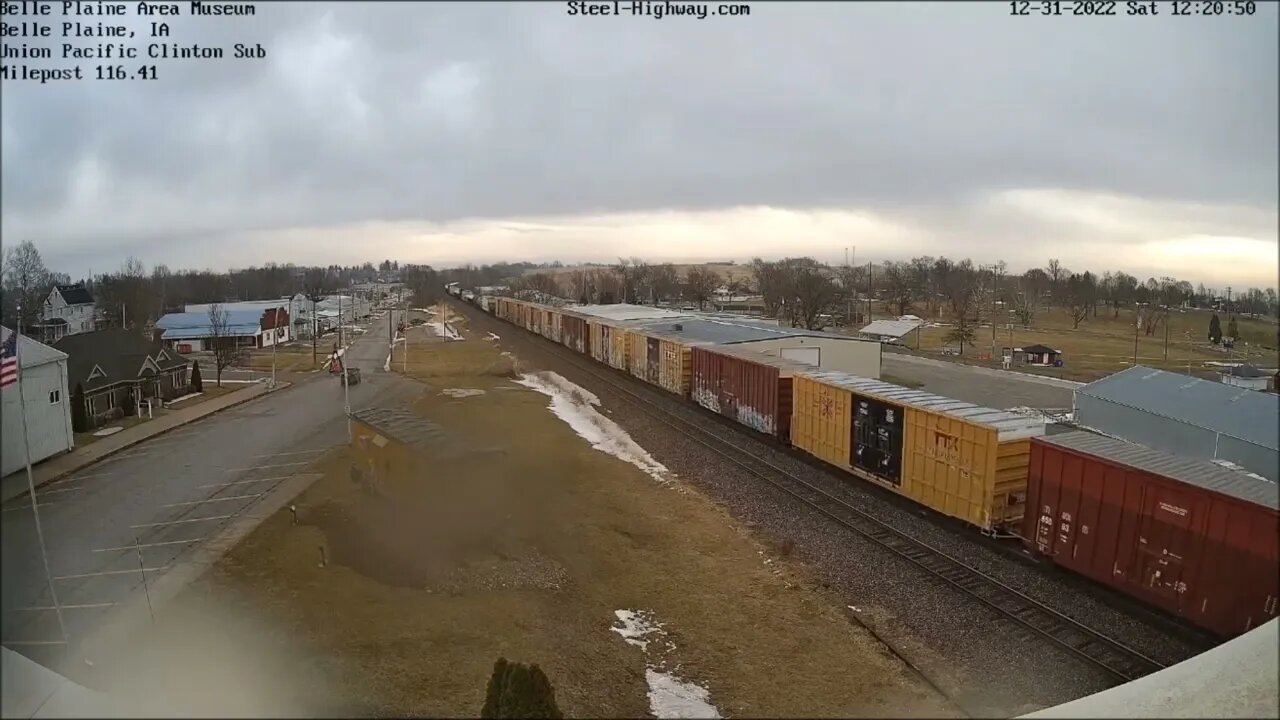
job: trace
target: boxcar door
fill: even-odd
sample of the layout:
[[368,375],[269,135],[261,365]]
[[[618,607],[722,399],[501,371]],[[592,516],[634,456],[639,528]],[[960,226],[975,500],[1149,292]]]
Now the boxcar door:
[[903,411],[899,408],[876,400],[855,396],[850,463],[879,477],[896,486],[901,484],[901,464],[903,429]]
[[1168,489],[1149,482],[1143,495],[1143,512],[1138,541],[1138,557],[1141,582],[1150,593],[1176,607],[1181,593],[1186,592],[1182,577],[1184,560],[1194,548],[1190,547],[1193,538],[1192,525],[1195,513],[1191,502]]
[[650,383],[656,385],[660,383],[660,374],[662,363],[662,354],[659,340],[656,338],[647,338],[647,353],[646,380]]

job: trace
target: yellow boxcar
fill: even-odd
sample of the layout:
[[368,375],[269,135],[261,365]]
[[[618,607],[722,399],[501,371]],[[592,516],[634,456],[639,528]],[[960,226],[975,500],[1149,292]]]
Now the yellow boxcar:
[[793,393],[791,439],[793,446],[829,463],[847,469],[852,467],[850,463],[852,438],[851,421],[851,394],[850,389],[798,373],[793,379]]
[[659,370],[659,385],[669,391],[684,397],[689,397],[692,372],[691,353],[691,345],[675,338],[660,338],[660,344],[661,362]]
[[1024,511],[1030,452],[1030,438],[1045,432],[1041,421],[895,385],[836,372],[798,373],[793,383],[792,442],[797,448],[902,494],[930,508],[988,531],[1015,526]]

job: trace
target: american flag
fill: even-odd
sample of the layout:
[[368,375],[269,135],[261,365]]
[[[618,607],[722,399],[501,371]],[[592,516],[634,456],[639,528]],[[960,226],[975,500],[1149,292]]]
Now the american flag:
[[6,387],[17,382],[18,378],[19,361],[17,350],[17,332],[11,332],[0,350],[0,388]]

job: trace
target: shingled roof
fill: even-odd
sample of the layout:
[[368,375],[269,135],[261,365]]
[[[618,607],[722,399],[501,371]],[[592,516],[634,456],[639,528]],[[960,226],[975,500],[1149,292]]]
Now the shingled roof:
[[77,283],[70,285],[57,285],[56,289],[68,305],[85,304],[92,304],[95,302],[93,296],[82,283]]
[[162,373],[186,365],[186,359],[175,351],[167,350],[159,343],[149,341],[136,331],[118,328],[65,336],[52,346],[68,355],[68,384],[73,388],[77,382],[87,391],[142,377],[149,361]]

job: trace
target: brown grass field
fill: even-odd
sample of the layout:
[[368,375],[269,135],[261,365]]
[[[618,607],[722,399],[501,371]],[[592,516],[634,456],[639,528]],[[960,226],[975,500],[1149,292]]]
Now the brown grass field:
[[[995,333],[996,361],[1004,348],[1041,344],[1064,352],[1064,368],[1019,367],[1015,369],[1082,381],[1090,381],[1124,369],[1133,363],[1135,318],[1132,311],[1121,310],[1117,317],[1108,309],[1100,308],[1097,316],[1088,318],[1074,330],[1068,312],[1060,309],[1042,311],[1036,318],[1032,328],[1015,327],[1012,331],[1001,326]],[[1208,323],[1212,313],[1189,310],[1169,314],[1168,344],[1163,323],[1151,337],[1138,332],[1137,352],[1139,364],[1174,371],[1204,372],[1212,369],[1206,362],[1248,362],[1266,368],[1276,368],[1280,361],[1277,356],[1276,324],[1247,318],[1237,318],[1241,336],[1232,351],[1210,345],[1207,340]],[[982,355],[991,353],[992,327],[988,324],[976,331],[976,346],[966,349],[962,361],[997,366],[997,362],[983,362]],[[955,342],[943,342],[949,327],[926,327],[920,333],[919,348],[927,354],[937,354],[944,347],[957,347]],[[903,342],[909,348],[916,348],[916,338],[914,333]],[[1228,322],[1220,316],[1224,331]]]
[[[300,522],[294,526],[287,510],[269,518],[165,612],[217,630],[205,651],[223,674],[243,674],[252,689],[269,681],[280,712],[348,712],[369,715],[477,716],[495,658],[538,663],[548,673],[566,717],[641,717],[647,715],[646,662],[703,685],[725,717],[955,716],[955,712],[888,653],[803,568],[753,537],[718,505],[678,479],[665,485],[626,462],[594,449],[548,409],[549,398],[510,381],[517,361],[493,341],[461,329],[466,342],[442,342],[424,328],[412,331],[408,374],[424,382],[421,396],[404,398],[418,414],[442,426],[450,446],[477,449],[433,456],[428,475],[393,473],[384,496],[371,495],[350,480],[348,450],[335,450],[308,469],[324,475],[295,501]],[[650,610],[666,634],[645,653],[610,630],[616,609]],[[156,632],[151,647],[177,647],[176,641]],[[484,390],[483,394],[453,398],[446,389]],[[330,564],[319,567],[319,547],[326,547]]]

